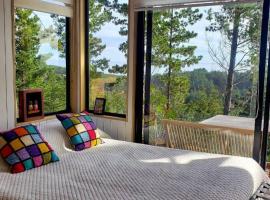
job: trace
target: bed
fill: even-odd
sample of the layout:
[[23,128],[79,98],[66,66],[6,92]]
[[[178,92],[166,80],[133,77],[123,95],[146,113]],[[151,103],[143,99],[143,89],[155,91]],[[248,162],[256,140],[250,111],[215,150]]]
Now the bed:
[[53,146],[61,161],[15,175],[9,173],[5,164],[0,159],[0,199],[8,200],[53,199],[92,199],[96,200],[113,199],[121,200],[142,199],[179,199],[192,200],[196,199],[205,200],[246,200],[251,199],[254,194],[262,184],[269,181],[265,173],[253,159],[246,158],[202,153],[158,147],[144,145],[109,139],[109,136],[101,132],[101,135],[105,143],[96,147],[80,152],[73,152],[66,138],[65,132],[60,123],[54,119],[37,125],[46,139]]

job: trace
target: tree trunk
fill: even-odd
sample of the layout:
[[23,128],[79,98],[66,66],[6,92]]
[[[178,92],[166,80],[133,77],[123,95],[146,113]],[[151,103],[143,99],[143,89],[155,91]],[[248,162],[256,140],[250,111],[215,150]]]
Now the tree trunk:
[[172,68],[171,64],[172,54],[171,52],[172,44],[173,24],[173,11],[171,8],[171,12],[170,27],[170,32],[169,41],[170,39],[169,46],[170,51],[169,56],[169,64],[168,75],[167,79],[168,77],[167,92],[167,103],[166,107],[167,111],[169,111],[171,103],[171,75]]
[[231,49],[230,56],[230,62],[227,77],[227,81],[225,94],[224,109],[224,115],[228,115],[230,111],[231,107],[232,92],[233,90],[234,74],[235,70],[236,58],[238,42],[239,33],[240,17],[240,12],[238,12],[238,9],[235,9],[234,14],[233,28],[232,37]]

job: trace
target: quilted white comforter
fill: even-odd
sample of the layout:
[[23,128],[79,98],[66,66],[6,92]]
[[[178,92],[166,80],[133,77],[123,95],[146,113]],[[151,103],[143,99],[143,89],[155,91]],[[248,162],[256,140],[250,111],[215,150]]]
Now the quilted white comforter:
[[136,199],[161,199],[210,200],[248,200],[264,180],[268,180],[264,172],[253,159],[209,154],[178,150],[162,148],[107,139],[104,139],[105,143],[94,148],[80,152],[73,152],[61,142],[60,136],[53,136],[50,140],[48,135],[44,134],[49,143],[54,142],[52,146],[61,145],[55,148],[60,158],[60,162],[55,163],[14,175],[7,172],[5,167],[0,168],[0,199],[8,200],[45,199],[43,200],[64,199],[91,199],[95,200],[114,199],[123,199],[127,200]]

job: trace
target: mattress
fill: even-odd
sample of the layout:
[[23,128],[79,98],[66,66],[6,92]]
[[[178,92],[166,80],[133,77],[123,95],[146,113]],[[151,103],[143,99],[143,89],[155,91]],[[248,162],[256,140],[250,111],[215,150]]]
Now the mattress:
[[268,180],[264,172],[260,167],[253,159],[247,158],[202,153],[196,152],[163,148],[103,138],[105,143],[93,148],[79,152],[73,152],[65,138],[64,131],[58,123],[53,121],[40,128],[44,136],[56,151],[61,161],[18,174],[10,174],[5,167],[0,168],[0,199],[11,200],[42,199],[46,200],[59,199],[92,199],[96,200],[113,199],[121,200],[142,199],[151,199],[215,200],[219,199],[226,200],[248,200],[255,192],[263,182]]

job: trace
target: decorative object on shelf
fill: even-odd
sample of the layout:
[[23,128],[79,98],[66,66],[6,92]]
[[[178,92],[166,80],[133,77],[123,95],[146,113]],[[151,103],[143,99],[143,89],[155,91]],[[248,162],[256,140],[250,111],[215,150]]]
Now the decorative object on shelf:
[[38,101],[36,99],[35,101],[33,109],[34,107],[34,111],[39,111]]
[[94,110],[94,114],[99,114],[99,115],[103,114],[105,110],[105,106],[106,100],[105,98],[96,98],[95,103]]
[[26,89],[19,91],[19,121],[22,122],[26,122],[40,119],[44,118],[44,103],[43,90],[41,89]]
[[28,106],[28,113],[33,111],[33,105],[32,101],[29,101]]

